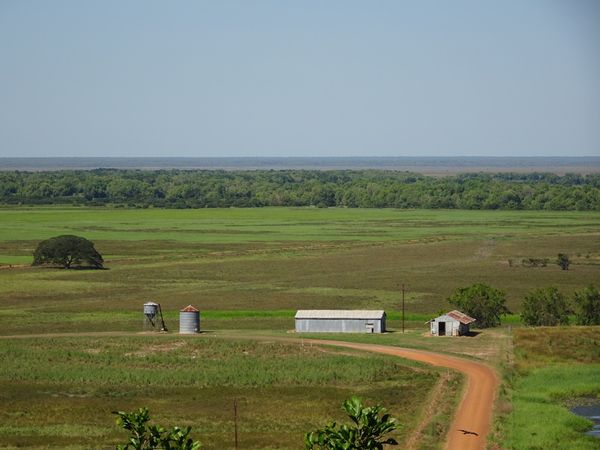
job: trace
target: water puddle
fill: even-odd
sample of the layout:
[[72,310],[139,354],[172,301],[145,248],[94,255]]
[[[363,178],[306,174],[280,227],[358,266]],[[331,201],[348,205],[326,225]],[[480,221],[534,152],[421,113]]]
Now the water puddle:
[[592,421],[594,424],[593,428],[585,434],[599,438],[600,438],[600,404],[594,404],[592,405],[586,405],[576,406],[570,409],[575,414],[586,418]]

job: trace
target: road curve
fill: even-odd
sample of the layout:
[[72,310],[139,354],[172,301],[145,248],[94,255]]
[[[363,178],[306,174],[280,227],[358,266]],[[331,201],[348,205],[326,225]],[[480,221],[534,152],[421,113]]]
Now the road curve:
[[330,340],[309,340],[314,343],[354,349],[396,356],[426,363],[434,366],[445,367],[461,372],[466,376],[467,382],[462,399],[456,411],[454,419],[447,437],[445,450],[485,450],[487,445],[487,438],[491,428],[494,402],[499,384],[499,380],[495,371],[486,365],[471,360],[420,350],[381,345],[354,343]]
[[[390,346],[321,339],[307,339],[267,336],[246,336],[218,336],[227,338],[273,340],[293,342],[308,341],[316,344],[347,348],[396,356],[429,364],[434,366],[445,367],[461,372],[466,376],[467,381],[465,389],[446,440],[445,450],[485,450],[492,422],[493,406],[499,383],[497,373],[485,364],[461,358],[427,351]],[[146,333],[118,332],[90,332],[70,333],[61,333],[36,334],[22,335],[0,336],[0,340],[5,339],[12,339],[84,336],[93,337],[101,337],[141,335]],[[155,332],[151,336],[158,336]]]

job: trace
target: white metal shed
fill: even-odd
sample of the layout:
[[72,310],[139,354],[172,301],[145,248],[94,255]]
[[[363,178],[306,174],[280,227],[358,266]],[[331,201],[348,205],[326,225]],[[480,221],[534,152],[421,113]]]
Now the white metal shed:
[[382,310],[298,310],[295,316],[295,328],[296,332],[313,332],[368,333],[382,333],[386,331],[386,313]]
[[443,315],[426,322],[430,324],[431,335],[436,336],[457,336],[464,335],[469,333],[469,325],[477,320],[457,310],[453,310]]

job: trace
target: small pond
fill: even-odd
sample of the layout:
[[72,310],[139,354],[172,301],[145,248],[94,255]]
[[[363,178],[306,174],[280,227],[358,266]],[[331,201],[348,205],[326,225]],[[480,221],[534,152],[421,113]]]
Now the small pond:
[[591,405],[585,405],[577,406],[570,409],[575,414],[590,419],[594,424],[593,428],[587,432],[588,435],[600,438],[600,404],[595,404]]

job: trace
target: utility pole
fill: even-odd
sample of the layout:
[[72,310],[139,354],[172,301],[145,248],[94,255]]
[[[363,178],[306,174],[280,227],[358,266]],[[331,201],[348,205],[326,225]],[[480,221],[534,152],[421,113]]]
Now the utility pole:
[[405,286],[403,282],[402,284],[402,331],[403,335],[405,331]]
[[238,403],[237,402],[237,398],[234,398],[233,407],[234,405],[234,431],[235,447],[234,445],[235,450],[238,450],[238,420],[237,407]]

